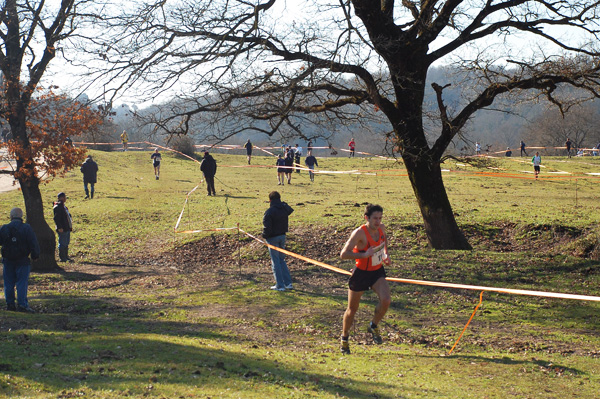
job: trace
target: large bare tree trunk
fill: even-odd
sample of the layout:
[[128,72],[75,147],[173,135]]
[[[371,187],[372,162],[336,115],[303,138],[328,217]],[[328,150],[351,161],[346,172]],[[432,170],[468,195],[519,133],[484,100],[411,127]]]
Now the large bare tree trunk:
[[25,204],[27,221],[32,227],[40,245],[40,258],[32,263],[32,270],[37,272],[42,271],[54,271],[60,269],[57,264],[55,258],[56,239],[54,232],[47,223],[44,217],[43,201],[37,178],[24,180],[23,178],[20,183]]
[[459,228],[456,221],[444,186],[439,162],[419,160],[415,162],[407,157],[404,161],[423,219],[428,241],[430,247],[441,250],[449,249],[460,250],[468,250],[472,248]]

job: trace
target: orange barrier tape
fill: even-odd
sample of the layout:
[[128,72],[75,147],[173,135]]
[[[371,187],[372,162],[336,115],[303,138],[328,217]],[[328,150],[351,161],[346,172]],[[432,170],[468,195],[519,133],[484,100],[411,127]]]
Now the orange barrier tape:
[[149,142],[144,142],[149,145],[160,148],[179,154],[199,164],[201,163],[198,160],[183,153],[175,150],[168,147],[166,147],[156,144]]
[[[600,297],[583,295],[528,290],[469,285],[465,284],[459,284],[431,281],[387,277],[386,280],[399,283],[412,284],[445,288],[451,288],[492,292],[530,296],[591,301],[600,302]],[[241,232],[273,249],[296,258],[325,268],[343,274],[350,275],[351,272],[303,256],[269,244],[248,233],[240,228]]]
[[454,345],[453,346],[450,350],[448,354],[449,355],[451,354],[457,345],[476,313],[478,309],[482,303],[482,297],[484,292],[483,290],[480,294],[480,300],[478,304],[475,308],[471,316]]
[[311,259],[295,253],[286,250],[272,245],[267,242],[262,240],[247,232],[240,228],[239,227],[239,231],[243,233],[257,241],[262,243],[268,247],[275,250],[304,261],[308,263],[311,263],[316,265],[333,271],[342,274],[351,275],[351,272],[338,268],[316,260]]

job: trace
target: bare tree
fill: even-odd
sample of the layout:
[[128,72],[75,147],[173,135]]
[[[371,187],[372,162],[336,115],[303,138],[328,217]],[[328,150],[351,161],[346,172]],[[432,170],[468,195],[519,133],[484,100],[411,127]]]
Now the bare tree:
[[[39,260],[33,263],[34,270],[50,270],[57,267],[55,259],[55,236],[44,217],[42,194],[39,189],[41,170],[45,170],[51,174],[58,173],[75,165],[84,156],[78,150],[64,144],[65,135],[73,131],[63,123],[69,121],[74,122],[71,127],[88,126],[79,118],[93,118],[93,114],[87,114],[85,107],[77,109],[62,105],[58,108],[44,109],[50,98],[46,97],[39,101],[39,84],[49,64],[59,50],[59,44],[75,34],[78,19],[84,5],[90,1],[64,0],[48,3],[42,0],[5,0],[0,7],[0,70],[3,76],[3,81],[0,114],[9,123],[13,139],[8,145],[8,150],[16,158],[16,170],[11,172],[19,182],[24,199],[28,223],[32,226],[40,243],[41,253]],[[53,103],[58,106],[62,99]],[[40,163],[44,156],[45,162]]]
[[[600,115],[597,108],[590,103],[587,103],[573,108],[563,116],[552,109],[547,110],[536,118],[529,124],[525,127],[525,134],[528,142],[547,147],[564,147],[566,139],[570,138],[575,149],[580,148],[591,148],[596,146],[600,137],[598,130],[600,123]],[[559,154],[564,154],[564,151],[558,151]]]
[[[101,74],[111,79],[113,94],[144,82],[146,91],[154,96],[175,92],[184,100],[162,122],[161,129],[186,133],[191,121],[201,115],[212,115],[220,121],[221,138],[250,128],[271,135],[285,129],[301,136],[308,124],[329,122],[335,127],[385,116],[388,125],[379,134],[391,131],[406,167],[422,215],[430,246],[439,249],[469,249],[470,245],[458,227],[443,184],[440,165],[448,146],[474,114],[510,92],[530,91],[551,101],[564,111],[570,106],[569,98],[560,97],[560,87],[565,84],[585,89],[588,97],[597,97],[598,69],[597,53],[599,3],[595,1],[537,0],[489,0],[481,2],[458,0],[405,1],[373,0],[305,1],[298,8],[288,9],[295,2],[234,0],[182,1],[175,2],[151,1],[112,19],[94,51],[112,66]],[[424,129],[424,99],[428,71],[435,62],[456,63],[476,76],[463,84],[468,100],[449,109],[445,101],[445,89],[453,82],[443,81],[433,83],[438,131]],[[537,43],[536,47],[515,47],[514,37],[521,43]],[[570,37],[578,38],[579,43],[568,42]]]

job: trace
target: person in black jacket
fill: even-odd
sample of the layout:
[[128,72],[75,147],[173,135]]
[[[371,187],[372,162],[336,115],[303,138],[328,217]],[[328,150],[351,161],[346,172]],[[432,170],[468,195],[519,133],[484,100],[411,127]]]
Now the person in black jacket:
[[[0,228],[0,243],[2,247],[4,291],[7,308],[10,311],[17,311],[33,313],[33,311],[28,304],[27,294],[28,288],[28,280],[30,272],[30,264],[29,255],[34,260],[40,257],[40,247],[34,232],[30,225],[23,222],[23,211],[19,208],[13,208],[10,212],[11,223],[5,225]],[[15,304],[15,285],[17,292],[17,304]]]
[[204,176],[205,180],[207,184],[208,196],[216,195],[214,183],[214,178],[217,169],[217,165],[215,159],[210,155],[208,151],[204,151],[204,157],[201,163],[200,168]]
[[309,176],[311,181],[314,182],[314,174],[313,172],[315,165],[318,167],[318,163],[316,158],[313,156],[311,150],[310,152],[309,150],[308,155],[305,159],[305,163],[309,169]]
[[70,241],[70,232],[73,230],[72,225],[72,217],[65,205],[66,199],[66,194],[62,192],[58,194],[58,199],[54,204],[53,210],[54,214],[54,219],[56,226],[56,230],[58,234],[58,241],[59,257],[62,262],[73,261],[68,255],[68,249]]
[[288,184],[291,184],[291,179],[293,168],[294,162],[294,158],[295,154],[293,149],[290,148],[292,147],[288,147],[284,161],[286,167],[285,172]]
[[[270,245],[280,248],[285,248],[286,234],[288,230],[288,217],[294,210],[286,203],[281,201],[280,195],[276,190],[269,194],[270,207],[265,213],[263,219],[263,236]],[[287,289],[293,289],[291,276],[285,260],[285,254],[269,247],[269,253],[271,258],[273,274],[277,285],[270,287],[272,290],[283,291]]]
[[87,159],[81,166],[80,170],[83,175],[84,189],[86,194],[85,199],[90,198],[90,192],[88,189],[88,183],[91,187],[91,197],[93,200],[95,189],[95,184],[97,181],[97,175],[98,167],[97,163],[93,160],[91,155],[88,155]]

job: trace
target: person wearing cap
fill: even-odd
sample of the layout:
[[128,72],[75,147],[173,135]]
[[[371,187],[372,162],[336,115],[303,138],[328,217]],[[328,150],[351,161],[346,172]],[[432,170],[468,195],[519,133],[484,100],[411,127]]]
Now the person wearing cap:
[[72,260],[68,255],[68,249],[70,241],[70,234],[73,229],[72,226],[72,218],[68,209],[65,205],[66,201],[66,194],[62,192],[57,195],[57,200],[54,204],[53,210],[54,214],[54,219],[56,226],[56,230],[58,234],[58,245],[60,262],[71,262]]
[[[10,212],[11,223],[4,225],[0,228],[0,243],[2,247],[4,293],[8,311],[17,311],[33,313],[33,310],[29,306],[27,297],[28,285],[28,281],[31,265],[29,257],[35,260],[39,258],[40,254],[40,249],[38,241],[33,230],[29,224],[23,222],[23,211],[19,208],[13,208]],[[17,296],[15,305],[15,286]]]
[[214,178],[217,169],[217,165],[215,159],[209,154],[208,150],[204,150],[204,156],[203,160],[200,165],[200,169],[204,176],[207,186],[208,196],[216,195],[214,183]]
[[[95,186],[96,181],[97,183],[97,177],[98,165],[93,159],[91,155],[88,155],[85,161],[81,166],[80,170],[83,175],[84,188],[85,192],[85,199],[90,198],[90,193],[92,199],[94,198]],[[91,192],[88,188],[88,183],[91,187]]]

